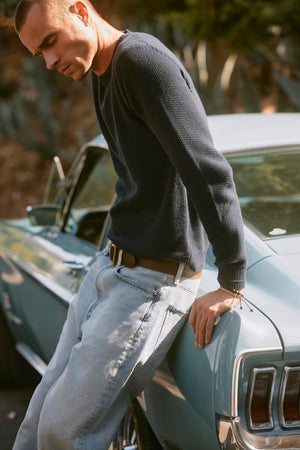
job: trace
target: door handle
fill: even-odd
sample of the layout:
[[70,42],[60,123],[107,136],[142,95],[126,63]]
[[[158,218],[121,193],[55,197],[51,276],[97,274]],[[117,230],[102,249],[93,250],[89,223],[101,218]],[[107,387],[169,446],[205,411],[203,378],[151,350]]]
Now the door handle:
[[64,261],[63,264],[65,267],[69,268],[71,273],[75,276],[79,273],[78,272],[82,270],[87,271],[88,269],[88,267],[83,263],[72,261]]

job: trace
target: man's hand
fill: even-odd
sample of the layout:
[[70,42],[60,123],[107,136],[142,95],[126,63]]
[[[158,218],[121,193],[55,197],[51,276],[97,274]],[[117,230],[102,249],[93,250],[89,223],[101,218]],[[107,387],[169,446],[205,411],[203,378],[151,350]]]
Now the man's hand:
[[196,335],[195,342],[196,347],[201,348],[210,342],[216,318],[221,315],[229,309],[236,306],[240,303],[240,298],[235,296],[219,288],[218,290],[212,291],[196,299],[193,303],[189,319],[191,325],[193,330]]

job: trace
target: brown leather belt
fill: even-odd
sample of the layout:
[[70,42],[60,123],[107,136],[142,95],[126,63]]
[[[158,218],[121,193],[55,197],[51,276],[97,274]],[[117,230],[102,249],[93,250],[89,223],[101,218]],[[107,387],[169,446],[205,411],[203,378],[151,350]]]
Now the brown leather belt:
[[[118,247],[111,243],[110,248],[110,259],[113,264],[117,264],[118,263],[127,267],[132,268],[136,266],[141,266],[149,269],[176,276],[179,267],[179,263],[174,261],[161,259],[135,257],[135,256],[124,251],[123,252],[120,259],[119,256],[120,250]],[[181,276],[189,278],[201,278],[202,274],[202,271],[198,272],[194,272],[188,265],[185,265]]]

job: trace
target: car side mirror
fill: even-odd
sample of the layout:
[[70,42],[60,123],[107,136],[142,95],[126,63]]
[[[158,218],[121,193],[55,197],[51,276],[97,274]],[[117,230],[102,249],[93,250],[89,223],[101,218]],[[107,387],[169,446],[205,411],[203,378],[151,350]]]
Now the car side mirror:
[[55,205],[40,205],[36,206],[27,206],[26,210],[30,220],[31,226],[52,226],[57,224],[60,210],[59,206]]

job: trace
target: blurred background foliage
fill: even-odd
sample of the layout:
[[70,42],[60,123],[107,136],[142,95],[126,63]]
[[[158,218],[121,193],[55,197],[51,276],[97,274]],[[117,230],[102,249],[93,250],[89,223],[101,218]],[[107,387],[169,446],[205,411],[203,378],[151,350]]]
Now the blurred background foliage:
[[[163,41],[180,59],[190,73],[208,114],[255,112],[300,111],[300,4],[299,0],[129,0],[93,0],[94,5],[105,19],[118,28],[149,32]],[[17,0],[0,0],[0,137],[16,143],[22,148],[36,152],[42,159],[50,159],[56,154],[60,154],[68,167],[80,145],[99,131],[93,106],[88,78],[79,84],[56,73],[47,71],[42,59],[30,57],[29,53],[23,48],[14,32],[12,18]]]
[[[168,0],[161,1],[157,0],[95,0],[94,4],[104,17],[118,27],[149,32],[157,36],[177,54],[191,74],[208,113],[257,112],[287,111],[300,109],[299,60],[300,52],[299,48],[300,4],[299,0]],[[8,136],[24,146],[35,150],[47,158],[59,153],[67,160],[72,160],[74,149],[91,133],[96,132],[95,126],[86,131],[82,123],[71,127],[70,118],[75,100],[81,89],[54,73],[47,72],[42,61],[37,61],[24,55],[18,62],[22,69],[22,75],[13,80],[5,80],[0,74],[0,133]],[[6,28],[12,28],[11,20],[17,0],[1,0],[0,5],[0,15],[2,22],[0,33],[1,53],[6,51],[7,35]],[[81,86],[83,97],[90,86],[85,81]],[[65,139],[70,130],[73,139]],[[5,68],[1,58],[1,75]]]

